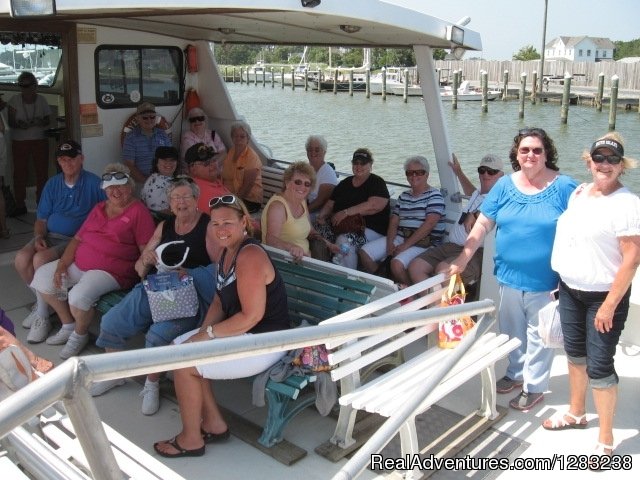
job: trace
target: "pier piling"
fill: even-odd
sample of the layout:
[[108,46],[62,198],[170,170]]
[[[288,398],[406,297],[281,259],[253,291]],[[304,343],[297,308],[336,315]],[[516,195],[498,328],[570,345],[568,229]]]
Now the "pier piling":
[[481,111],[483,113],[488,113],[488,75],[486,71],[481,71],[480,75],[481,81],[482,100]]
[[[595,99],[596,105],[596,107],[598,111],[602,111],[602,104],[604,89],[604,74],[602,71],[599,75],[598,79],[598,83],[596,95]],[[640,109],[639,107],[639,111],[640,113]]]
[[561,107],[561,123],[566,124],[568,119],[568,114],[572,76],[570,73],[566,72],[564,78],[564,84]]
[[524,71],[521,75],[521,78],[519,94],[519,105],[518,118],[524,118],[524,108],[525,94],[527,75]]
[[616,75],[612,76],[612,81],[610,99],[610,106],[608,127],[610,131],[615,130],[617,109],[618,90],[619,82],[619,77]]
[[508,94],[509,76],[509,71],[505,70],[503,74],[503,84],[502,97],[502,101],[506,101],[507,99]]

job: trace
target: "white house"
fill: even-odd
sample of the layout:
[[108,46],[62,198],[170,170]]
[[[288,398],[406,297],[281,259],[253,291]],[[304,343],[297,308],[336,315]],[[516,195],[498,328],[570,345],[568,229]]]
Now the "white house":
[[612,61],[615,45],[610,39],[606,38],[583,36],[562,36],[554,39],[547,43],[545,47],[545,60],[569,60],[579,62],[589,62]]

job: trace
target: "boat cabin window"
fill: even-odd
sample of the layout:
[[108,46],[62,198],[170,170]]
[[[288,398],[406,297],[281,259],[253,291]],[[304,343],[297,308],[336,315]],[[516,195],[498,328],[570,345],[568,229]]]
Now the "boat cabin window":
[[36,77],[40,88],[51,87],[55,82],[57,73],[59,69],[62,52],[60,35],[55,33],[31,32],[6,32],[0,32],[0,84],[16,84],[18,76],[24,71],[32,72]]
[[124,108],[130,108],[144,101],[150,102],[157,106],[178,105],[182,99],[184,90],[183,53],[178,47],[104,45],[97,48],[95,53],[96,95],[98,105],[103,109]]

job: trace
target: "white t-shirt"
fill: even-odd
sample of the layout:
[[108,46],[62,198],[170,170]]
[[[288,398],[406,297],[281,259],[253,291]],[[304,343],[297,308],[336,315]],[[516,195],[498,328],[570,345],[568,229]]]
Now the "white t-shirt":
[[[22,120],[29,123],[35,118],[42,118],[51,115],[51,110],[46,100],[43,96],[38,94],[34,103],[31,104],[23,102],[21,94],[17,94],[9,98],[8,105],[15,110],[15,121]],[[11,138],[18,141],[43,139],[46,138],[44,132],[48,126],[31,126],[26,129],[12,129],[11,134]]]
[[567,209],[558,219],[551,261],[552,268],[559,273],[563,282],[573,289],[585,291],[609,291],[622,261],[622,256],[620,251],[618,237],[640,235],[640,199],[625,187],[621,188],[606,196],[595,197],[587,195],[593,184],[582,184],[570,197]]
[[[451,226],[447,241],[458,245],[463,246],[466,240],[468,235],[464,225],[457,221]],[[480,193],[478,190],[475,190],[470,197],[463,214],[476,212],[484,199],[485,195]]]
[[328,164],[324,163],[321,167],[316,173],[316,182],[313,190],[309,193],[308,198],[308,203],[313,202],[317,198],[320,185],[325,184],[337,185],[338,181],[337,176],[334,169]]

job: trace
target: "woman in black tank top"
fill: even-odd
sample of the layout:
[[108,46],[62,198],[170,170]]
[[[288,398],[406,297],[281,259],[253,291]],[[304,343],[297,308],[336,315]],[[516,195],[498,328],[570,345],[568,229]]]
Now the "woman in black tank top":
[[[189,332],[176,339],[175,343],[216,340],[216,338],[286,329],[290,327],[286,292],[284,282],[263,248],[250,236],[251,228],[250,216],[241,200],[231,194],[211,199],[211,219],[207,234],[209,240],[217,245],[222,251],[217,270],[216,295],[200,329]],[[224,440],[229,437],[228,427],[220,412],[210,387],[209,379],[238,378],[252,376],[265,370],[278,361],[286,352],[276,352],[236,360],[226,361],[186,368],[174,372],[175,385],[183,424],[182,431],[171,440],[155,443],[154,448],[158,454],[167,457],[200,456],[204,454],[205,444]]]

